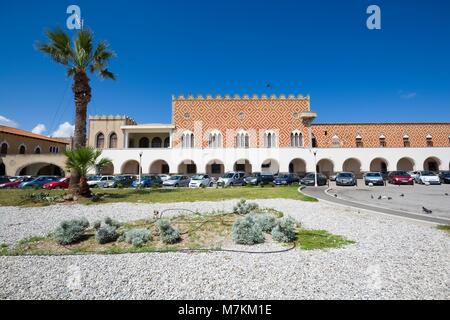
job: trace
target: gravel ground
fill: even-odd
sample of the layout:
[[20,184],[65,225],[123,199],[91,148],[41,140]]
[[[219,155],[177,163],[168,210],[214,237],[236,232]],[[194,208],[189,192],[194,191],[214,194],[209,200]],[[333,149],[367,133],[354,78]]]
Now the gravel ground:
[[[182,253],[67,256],[55,257],[0,257],[0,299],[450,299],[450,237],[432,226],[324,203],[312,203],[281,199],[255,200],[262,206],[276,208],[296,218],[307,228],[324,229],[358,242],[345,248],[322,251],[310,251],[296,250],[280,254],[208,253]],[[12,243],[32,235],[44,235],[54,229],[60,221],[69,218],[85,216],[92,221],[108,216],[122,221],[133,220],[151,216],[154,210],[176,207],[202,211],[219,210],[230,210],[236,201],[161,204],[128,204],[122,203],[91,206],[54,206],[42,208],[0,207],[0,243]],[[257,250],[273,249],[272,245],[263,244],[251,248]]]

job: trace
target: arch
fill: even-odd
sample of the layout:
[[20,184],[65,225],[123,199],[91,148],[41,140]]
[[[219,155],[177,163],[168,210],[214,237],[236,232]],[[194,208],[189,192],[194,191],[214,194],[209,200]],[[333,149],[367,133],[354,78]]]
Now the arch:
[[206,164],[205,171],[207,175],[218,177],[218,176],[222,176],[224,173],[224,166],[223,162],[217,159],[213,159]]
[[292,160],[291,161],[289,164],[289,173],[294,173],[301,174],[306,173],[306,161],[300,158],[296,158]]
[[337,147],[341,147],[341,141],[338,135],[336,134],[335,133],[331,139],[332,141],[332,147],[339,148]]
[[321,173],[329,177],[330,176],[334,173],[334,163],[329,159],[325,159],[327,158],[323,159],[322,159],[318,162],[317,163],[316,168],[317,172]]
[[181,144],[182,148],[194,148],[195,144],[194,135],[191,131],[185,131],[181,136]]
[[170,146],[170,137],[166,137],[164,140],[164,148],[169,148]]
[[342,170],[347,172],[351,172],[355,174],[356,178],[362,178],[361,169],[361,161],[355,158],[348,158],[350,159],[346,159],[343,164]]
[[7,155],[9,146],[9,144],[5,141],[4,140],[1,144],[0,149],[0,155]]
[[264,147],[267,148],[276,148],[277,144],[277,136],[275,132],[271,131],[266,131],[264,134]]
[[139,148],[149,148],[150,144],[149,139],[147,137],[143,137],[139,139]]
[[245,130],[240,130],[236,135],[236,139],[235,144],[236,148],[249,148],[250,146],[250,140],[248,132],[244,131]]
[[104,168],[100,170],[100,174],[105,175],[114,175],[114,165],[111,163],[105,167]]
[[34,151],[34,154],[41,154],[41,147],[39,146],[37,146]]
[[159,137],[154,137],[151,142],[151,147],[154,148],[162,148],[162,139]]
[[318,147],[318,143],[317,139],[314,134],[311,134],[311,146],[312,148],[316,148]]
[[26,144],[21,144],[18,149],[18,153],[21,154],[25,154],[27,149],[25,145]]
[[104,148],[105,138],[104,134],[102,132],[98,132],[100,133],[97,133],[96,138],[96,145],[95,143],[96,147],[96,148],[101,149],[103,149]]
[[400,159],[399,159],[397,163],[397,167],[396,167],[398,171],[414,171],[415,165],[415,164],[414,160],[408,157],[404,157]]
[[160,159],[152,162],[149,169],[149,173],[154,174],[169,174],[170,172],[170,168],[168,164],[165,160]]
[[234,163],[233,168],[234,171],[242,171],[246,173],[251,174],[252,172],[252,165],[249,160],[245,159],[239,159]]
[[192,160],[186,159],[188,160],[183,160],[178,166],[178,173],[181,174],[196,174],[197,172],[197,166],[193,160]]
[[386,159],[379,157],[377,157],[372,160],[370,164],[370,171],[378,172],[382,172],[384,173],[388,172],[389,163],[388,162]]
[[121,174],[134,174],[138,175],[139,173],[139,162],[136,160],[128,160],[122,165],[121,170]]
[[33,176],[46,175],[65,176],[64,170],[59,166],[55,164],[51,163],[43,162],[38,162],[30,164],[21,167],[16,170],[16,175],[29,175]]
[[291,132],[291,147],[303,147],[303,137],[302,133],[298,130],[295,130]]
[[277,160],[273,159],[267,159],[263,161],[261,165],[261,172],[275,174],[279,172],[279,164]]
[[438,171],[440,170],[441,162],[439,158],[432,156],[433,157],[429,157],[424,161],[423,165],[423,169],[427,171],[434,171],[432,172]]
[[116,133],[114,132],[112,132],[109,137],[109,148],[110,148],[114,149],[117,148],[117,144],[118,138]]
[[210,132],[208,136],[208,148],[220,148],[222,145],[222,135],[220,131],[218,130],[214,130]]

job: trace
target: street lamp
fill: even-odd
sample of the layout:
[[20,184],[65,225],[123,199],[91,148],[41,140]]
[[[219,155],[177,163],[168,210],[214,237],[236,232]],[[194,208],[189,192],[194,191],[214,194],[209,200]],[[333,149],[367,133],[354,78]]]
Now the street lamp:
[[141,184],[141,180],[142,168],[142,157],[143,153],[142,150],[139,154],[139,185]]
[[314,159],[314,169],[315,175],[314,186],[317,187],[318,187],[317,174],[318,174],[317,169],[317,149],[313,149],[309,150],[313,153]]

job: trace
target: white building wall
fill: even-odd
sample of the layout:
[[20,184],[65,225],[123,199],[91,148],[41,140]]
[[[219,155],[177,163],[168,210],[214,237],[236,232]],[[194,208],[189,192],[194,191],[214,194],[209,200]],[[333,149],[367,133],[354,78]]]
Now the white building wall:
[[[268,159],[275,159],[279,164],[281,172],[289,172],[289,162],[296,158],[303,159],[306,163],[306,171],[315,171],[313,154],[309,149],[299,148],[274,148],[270,149],[260,148],[238,149],[233,148],[223,149],[200,149],[196,148],[190,149],[137,149],[107,149],[103,150],[103,156],[110,158],[113,162],[115,174],[120,174],[123,165],[130,160],[139,161],[139,153],[142,152],[142,170],[144,174],[149,172],[151,163],[157,160],[165,160],[169,165],[171,173],[177,173],[178,165],[185,160],[193,160],[197,166],[197,172],[205,172],[208,162],[219,159],[224,165],[225,171],[232,171],[235,161],[245,158],[251,162],[253,171],[261,171],[261,164]],[[386,162],[388,171],[397,170],[397,162],[402,158],[407,157],[414,160],[414,170],[423,170],[423,166],[426,159],[432,157],[438,160],[440,170],[449,170],[450,160],[450,148],[330,148],[322,149],[318,148],[315,160],[328,159],[334,164],[334,171],[342,171],[344,161],[350,158],[358,159],[361,163],[361,171],[370,171],[370,163],[377,158],[383,158]]]

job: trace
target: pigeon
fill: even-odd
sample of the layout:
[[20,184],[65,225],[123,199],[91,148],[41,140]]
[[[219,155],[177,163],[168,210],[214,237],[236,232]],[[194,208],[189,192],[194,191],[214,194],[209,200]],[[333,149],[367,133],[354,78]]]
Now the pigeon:
[[430,210],[424,207],[422,207],[423,212],[427,214],[431,214],[432,212],[432,210]]
[[404,197],[406,195],[402,194],[401,193],[400,197]]
[[371,195],[371,199],[374,199],[374,197],[375,196]]
[[386,199],[391,200],[392,200],[392,197],[389,197]]
[[445,196],[448,196],[450,194],[446,193],[445,192]]
[[337,194],[333,194],[335,195],[333,196],[337,198],[339,196]]
[[378,200],[381,200],[382,198],[381,194],[378,198]]

